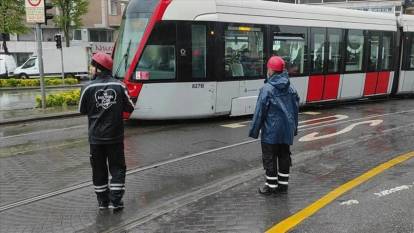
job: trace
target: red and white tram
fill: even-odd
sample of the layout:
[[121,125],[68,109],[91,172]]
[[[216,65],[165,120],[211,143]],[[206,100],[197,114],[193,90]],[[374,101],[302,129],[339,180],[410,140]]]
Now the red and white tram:
[[222,115],[239,116],[253,113],[258,93],[266,73],[266,60],[273,54],[283,57],[291,77],[291,82],[299,93],[302,105],[326,101],[337,101],[400,93],[414,93],[414,19],[404,16],[398,22],[396,17],[391,14],[387,14],[314,6],[289,4],[258,0],[130,0],[123,19],[120,35],[114,53],[114,76],[124,79],[131,96],[136,102],[136,109],[131,117],[138,119],[163,119],[196,118]]
[[398,94],[407,93],[414,93],[414,16],[410,15],[403,15],[399,20],[399,25],[401,26],[399,34],[402,35],[402,45],[400,54],[401,58],[400,66],[400,72],[398,76],[398,82],[396,82],[396,86],[398,86],[397,91]]

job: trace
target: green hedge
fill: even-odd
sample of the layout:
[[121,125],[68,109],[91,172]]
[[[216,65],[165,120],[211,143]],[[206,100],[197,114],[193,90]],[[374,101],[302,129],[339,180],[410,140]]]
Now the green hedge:
[[[46,107],[50,107],[69,106],[78,105],[80,97],[80,90],[72,90],[74,91],[69,91],[56,93],[54,94],[50,94],[46,96]],[[39,95],[37,96],[36,97],[36,107],[41,107],[41,96]]]
[[[38,79],[0,79],[0,88],[3,87],[33,87],[40,86],[40,80]],[[45,81],[45,85],[48,86],[62,85],[63,82],[62,79],[52,78],[46,78]],[[79,80],[71,78],[67,78],[65,79],[64,80],[64,84],[67,85],[72,85],[79,84]]]

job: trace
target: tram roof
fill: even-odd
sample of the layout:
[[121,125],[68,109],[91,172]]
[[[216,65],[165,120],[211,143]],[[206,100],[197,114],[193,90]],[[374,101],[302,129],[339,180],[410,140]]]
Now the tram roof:
[[400,23],[402,27],[403,25],[403,30],[406,31],[414,32],[414,15],[402,15],[400,18]]
[[345,28],[354,29],[363,29],[395,31],[397,22],[396,18],[393,14],[372,12],[320,6],[282,3],[260,0],[172,0],[163,17],[164,20],[180,20],[213,21],[257,24],[287,25],[298,26],[321,27]]

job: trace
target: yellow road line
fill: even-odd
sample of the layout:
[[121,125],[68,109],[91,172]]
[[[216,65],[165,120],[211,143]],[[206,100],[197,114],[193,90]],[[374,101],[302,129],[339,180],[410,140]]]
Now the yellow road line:
[[282,221],[265,232],[268,233],[281,233],[286,232],[294,227],[333,201],[340,196],[345,193],[366,181],[375,176],[390,168],[407,160],[414,157],[414,150],[412,152],[405,154],[399,156],[372,169],[358,177],[342,185],[310,205],[293,215]]

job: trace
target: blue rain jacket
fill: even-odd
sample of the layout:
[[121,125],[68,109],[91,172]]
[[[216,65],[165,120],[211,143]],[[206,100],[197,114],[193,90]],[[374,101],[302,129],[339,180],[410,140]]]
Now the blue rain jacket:
[[276,74],[269,78],[265,84],[260,90],[253,119],[249,133],[249,137],[258,138],[261,129],[261,142],[269,144],[285,144],[292,145],[294,136],[297,136],[299,103],[299,97],[295,89],[291,86],[288,78],[288,74],[285,72],[280,74]]

